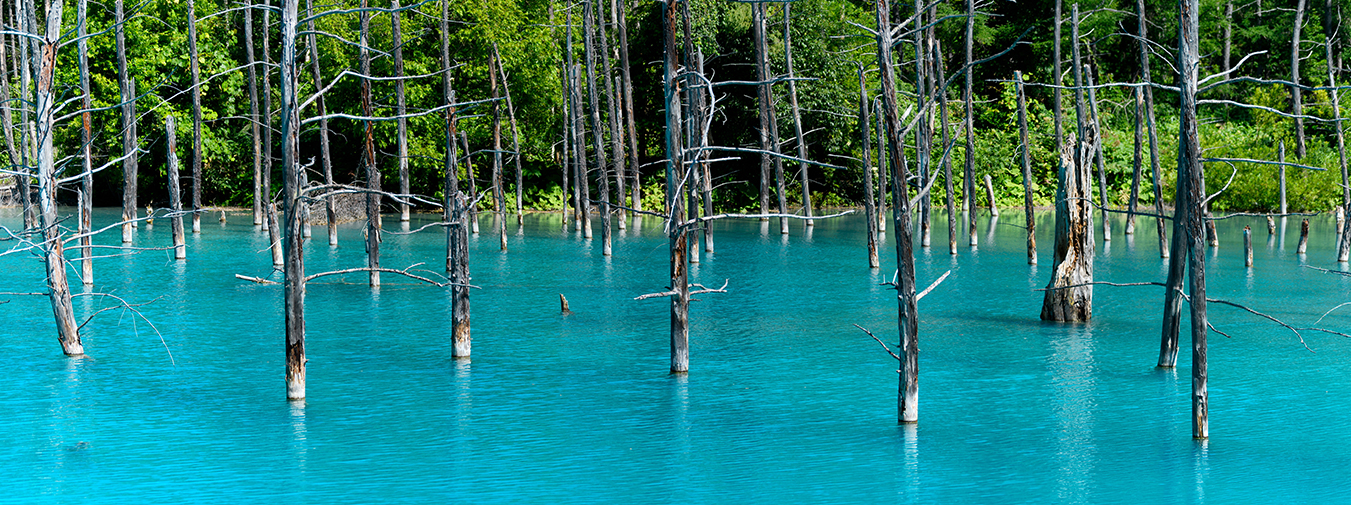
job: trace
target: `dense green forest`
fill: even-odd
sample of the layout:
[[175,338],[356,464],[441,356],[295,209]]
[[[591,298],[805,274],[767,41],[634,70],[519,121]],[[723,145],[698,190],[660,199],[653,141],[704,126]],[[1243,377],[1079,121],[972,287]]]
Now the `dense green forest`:
[[[494,45],[500,53],[519,127],[526,207],[548,209],[560,208],[567,58],[582,62],[581,4],[540,0],[449,0],[452,73],[459,101],[490,97],[490,60]],[[864,197],[858,124],[858,65],[864,66],[871,95],[877,94],[876,45],[865,29],[876,25],[872,4],[855,0],[797,0],[787,21],[782,3],[767,3],[769,68],[773,76],[785,73],[784,22],[789,23],[794,76],[809,78],[796,83],[808,158],[845,168],[809,168],[814,203],[818,206],[851,205]],[[968,155],[975,155],[975,177],[992,176],[1000,205],[1018,205],[1023,197],[1013,73],[1020,70],[1027,83],[1034,195],[1037,205],[1050,205],[1056,186],[1051,89],[1035,84],[1054,82],[1055,3],[1050,0],[992,0],[976,4],[973,51],[976,60],[1008,51],[974,68],[974,154],[958,142],[952,152],[955,175]],[[1233,74],[1288,81],[1292,75],[1292,41],[1298,18],[1301,38],[1297,52],[1300,85],[1323,86],[1340,71],[1340,49],[1341,1],[1285,3],[1201,1],[1202,75],[1217,73],[1251,54]],[[203,111],[203,201],[208,205],[249,206],[253,189],[252,143],[243,9],[239,3],[195,1]],[[127,6],[126,57],[139,92],[140,206],[167,202],[164,117],[177,117],[179,159],[192,160],[191,79],[188,63],[188,1],[150,0]],[[1325,210],[1342,202],[1334,122],[1306,120],[1307,153],[1297,161],[1295,121],[1268,111],[1216,103],[1202,105],[1202,143],[1207,156],[1275,160],[1283,142],[1289,160],[1327,171],[1289,169],[1290,203],[1293,210]],[[664,126],[660,4],[646,0],[625,2],[634,113],[647,207],[659,207]],[[692,42],[705,56],[706,74],[718,81],[756,81],[751,3],[690,0],[688,21]],[[1139,83],[1141,67],[1134,2],[1113,0],[1082,2],[1078,45],[1096,83]],[[89,52],[95,165],[120,156],[122,137],[112,2],[89,5]],[[429,1],[402,11],[404,73],[418,78],[406,80],[409,112],[441,106],[440,2]],[[1131,88],[1118,86],[1097,89],[1109,204],[1123,206],[1129,198],[1134,169],[1136,107]],[[1270,212],[1278,206],[1276,166],[1210,163],[1206,178],[1213,191],[1233,181],[1212,207]],[[439,196],[444,178],[444,120],[436,113],[409,119],[408,159],[413,193]],[[716,87],[718,103],[710,134],[718,146],[757,146],[760,114],[754,86]],[[746,154],[713,164],[716,205],[721,210],[753,209],[759,189],[759,156]],[[320,17],[319,64],[326,81],[357,66],[358,14]],[[1146,0],[1153,81],[1167,86],[1175,82],[1177,3]],[[1164,200],[1171,199],[1177,140],[1177,95],[1161,88],[1154,89]],[[361,182],[363,121],[331,120],[335,180]],[[462,111],[458,128],[467,133],[480,188],[488,183],[492,154],[492,113],[481,106]],[[934,3],[940,19],[936,29],[950,78],[964,64],[965,2]],[[271,52],[258,70],[260,92],[276,93],[280,17],[259,5],[252,15],[257,58],[263,59],[264,36]],[[1205,96],[1291,112],[1290,86],[1252,82],[1228,85]],[[78,61],[74,43],[75,9],[66,8],[67,42],[58,52],[58,101],[80,96]],[[391,15],[377,15],[370,20],[371,74],[393,76]],[[392,121],[374,123],[376,147],[386,189],[397,190],[396,125]],[[22,93],[21,62],[15,2],[4,2],[9,93]],[[360,79],[345,79],[325,94],[328,112],[361,113]],[[79,121],[67,121],[59,132],[56,153],[67,174],[79,172]],[[782,152],[796,150],[787,85],[772,86]],[[914,45],[906,39],[896,44],[903,110],[913,101]],[[95,205],[114,206],[121,200],[121,170],[114,166],[95,175]],[[1334,118],[1328,91],[1303,92],[1303,115]],[[395,115],[394,81],[373,82],[375,115]],[[963,118],[961,78],[948,87],[951,134],[960,137]],[[301,135],[301,161],[309,164],[319,153],[319,128],[309,124]],[[1068,59],[1072,45],[1068,1],[1062,21],[1063,83],[1073,85]],[[614,57],[620,43],[612,2],[599,12]],[[301,101],[315,92],[308,59],[301,63]],[[1152,202],[1146,146],[1141,201]],[[915,6],[895,4],[892,23],[901,23]],[[1063,95],[1068,124],[1074,124],[1073,92]],[[514,192],[514,164],[506,162],[504,183]],[[347,2],[313,5],[315,11],[354,7]],[[788,200],[800,199],[800,183],[788,182]],[[936,204],[946,197],[941,183],[930,194]],[[280,155],[273,149],[272,171],[280,175]],[[64,202],[75,202],[74,192],[59,195]],[[616,56],[611,78],[621,73]]]

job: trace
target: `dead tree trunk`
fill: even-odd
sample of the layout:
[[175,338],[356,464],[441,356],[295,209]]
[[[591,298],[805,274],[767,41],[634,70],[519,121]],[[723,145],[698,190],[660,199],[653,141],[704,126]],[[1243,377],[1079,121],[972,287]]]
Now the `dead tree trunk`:
[[[80,83],[82,95],[81,132],[82,188],[79,194],[80,219],[78,231],[80,235],[81,277],[83,284],[87,286],[93,284],[92,248],[92,227],[91,222],[93,189],[92,116],[92,100],[90,92],[90,77],[88,61],[88,41],[86,37],[87,0],[80,0],[77,9],[77,46],[80,70]],[[8,81],[7,75],[0,67],[0,80]],[[3,61],[3,49],[0,49],[0,61]],[[9,100],[7,91],[2,99]],[[0,38],[0,48],[5,43]],[[6,120],[5,128],[11,127]],[[7,131],[7,136],[13,135]]]
[[687,228],[683,226],[685,219],[686,185],[680,183],[685,166],[680,132],[682,122],[680,114],[681,109],[676,42],[678,8],[676,0],[668,0],[665,4],[663,13],[664,55],[664,90],[666,127],[664,133],[667,153],[666,170],[666,203],[670,220],[667,228],[670,256],[670,286],[673,293],[670,297],[670,373],[687,373],[689,369],[689,293]]
[[[39,70],[39,63],[35,56],[38,42],[28,37],[20,38],[21,49],[18,55],[19,60],[17,65],[20,75],[21,96],[28,98],[33,96],[36,74]],[[35,124],[30,118],[35,111],[34,107],[20,107],[21,112],[23,148],[22,163],[30,174],[36,171],[32,164],[37,163],[38,140],[35,129]],[[33,179],[31,175],[18,177],[17,186],[20,191],[20,200],[23,207],[23,221],[26,229],[31,229],[40,222],[38,204],[32,201]],[[23,3],[22,11],[17,1],[14,5],[21,30],[36,37],[40,35],[36,17],[38,12],[33,0],[28,0]]]
[[1141,173],[1143,162],[1143,91],[1141,87],[1135,87],[1133,91],[1134,101],[1134,130],[1135,128],[1133,159],[1133,174],[1131,191],[1127,209],[1127,215],[1124,233],[1129,236],[1135,234],[1135,216],[1138,207]]
[[1296,250],[1296,253],[1301,256],[1306,254],[1309,229],[1309,223],[1308,219],[1302,219],[1300,236]]
[[[598,22],[596,27],[598,32],[597,40],[601,57],[606,101],[608,106],[609,118],[610,145],[612,149],[612,158],[614,163],[613,174],[616,185],[616,198],[620,206],[624,206],[626,189],[625,178],[626,169],[624,165],[623,140],[623,134],[620,126],[619,103],[617,88],[614,82],[608,37],[604,22]],[[621,208],[618,214],[618,229],[623,230],[627,228],[627,213]],[[613,5],[610,11],[612,23],[615,23]],[[597,9],[601,9],[604,4],[601,0],[597,0]],[[598,13],[598,21],[604,21],[603,13]]]
[[[379,268],[379,252],[381,240],[381,175],[376,161],[373,135],[374,129],[374,122],[367,119],[364,123],[364,162],[367,181],[366,208],[366,248],[369,272],[369,285],[376,288],[381,284]],[[370,14],[367,10],[367,0],[362,0],[361,5],[359,43],[360,73],[364,76],[370,76],[370,59],[368,41]],[[372,102],[370,80],[362,79],[360,89],[363,116],[372,117],[374,113]]]
[[[1339,165],[1342,179],[1342,208],[1346,211],[1351,212],[1351,182],[1348,178],[1344,129],[1341,117],[1339,97],[1339,91],[1336,84],[1336,73],[1334,65],[1329,63],[1328,79],[1334,116]],[[1351,226],[1345,223],[1351,223],[1351,219],[1346,219],[1340,231],[1337,257],[1339,262],[1345,263],[1351,255]],[[1329,34],[1325,41],[1325,54],[1328,62],[1334,62],[1333,35]]]
[[262,0],[263,5],[262,52],[262,61],[263,66],[262,79],[263,116],[262,121],[262,164],[261,179],[262,191],[265,201],[272,202],[273,198],[271,180],[273,169],[273,137],[271,79],[272,75],[270,33],[271,0]]
[[165,127],[167,142],[167,150],[166,155],[168,179],[168,190],[170,203],[172,239],[175,259],[180,260],[186,259],[183,220],[181,215],[182,207],[180,192],[180,179],[178,165],[175,122],[173,116],[167,116],[165,120]]
[[498,61],[498,70],[503,88],[512,134],[512,147],[515,166],[516,183],[515,194],[515,205],[518,225],[523,224],[523,179],[522,158],[523,154],[520,149],[519,132],[517,121],[514,111],[514,104],[510,91],[507,75],[501,61],[500,55],[495,43],[493,49]]
[[1111,240],[1111,224],[1109,216],[1105,166],[1104,162],[1102,132],[1091,67],[1084,65],[1084,71],[1088,88],[1087,92],[1093,132],[1093,155],[1096,168],[1099,193],[1099,202],[1102,221],[1103,238],[1105,242]]
[[[330,185],[334,184],[332,169],[328,121],[326,117],[326,107],[325,98],[321,93],[315,100],[317,114],[320,116],[319,127],[321,160],[325,184]],[[315,32],[315,23],[311,20],[309,27],[308,43],[310,52],[311,65],[314,81],[314,89],[320,90],[324,88],[322,78],[317,36]],[[335,204],[332,198],[326,198],[325,202],[328,240],[330,246],[337,246],[337,220]],[[311,0],[307,0],[307,11],[312,11],[310,4]]]
[[257,226],[264,225],[265,200],[263,185],[263,168],[261,134],[260,127],[262,119],[259,113],[256,61],[254,51],[254,35],[252,17],[252,8],[246,8],[244,12],[244,39],[246,60],[248,71],[248,82],[250,102],[250,127],[253,145],[253,181],[254,185],[253,204],[253,224]]
[[585,0],[584,5],[584,27],[585,35],[584,46],[588,80],[590,119],[594,144],[596,163],[600,185],[601,207],[602,242],[603,255],[611,256],[610,206],[608,180],[606,169],[607,164],[603,134],[603,128],[600,116],[599,95],[596,83],[595,27],[596,17],[594,10],[594,3],[600,0]]
[[1087,284],[1093,281],[1094,242],[1092,228],[1092,211],[1088,189],[1092,183],[1091,168],[1077,158],[1073,151],[1082,151],[1084,143],[1073,137],[1060,147],[1060,163],[1056,201],[1055,254],[1054,268],[1044,296],[1041,319],[1048,321],[1075,322],[1089,321],[1092,313],[1092,286]]
[[[450,108],[445,111],[444,121],[445,179],[443,193],[443,206],[444,218],[448,225],[446,229],[447,246],[446,269],[451,286],[452,330],[452,356],[456,358],[468,358],[471,354],[471,333],[470,322],[468,252],[467,202],[464,193],[459,189],[458,172],[458,155],[456,143],[456,109]],[[443,78],[443,101],[448,105],[455,102],[449,45],[449,0],[442,0],[440,21],[441,39],[441,64],[445,71]]]
[[621,60],[621,71],[623,79],[624,107],[624,116],[627,124],[626,129],[629,145],[628,149],[633,180],[632,188],[632,207],[636,210],[643,211],[638,141],[632,94],[632,81],[630,69],[626,15],[626,0],[612,0],[616,6],[620,56]]
[[[925,27],[926,20],[924,5],[918,1],[914,3],[914,33],[916,98],[917,126],[915,131],[917,168],[920,181],[929,181],[932,161],[932,108],[929,100],[935,96],[932,90],[937,87],[933,80],[933,73],[929,67],[932,63],[929,58],[926,41],[931,34]],[[931,241],[931,194],[925,194],[920,200],[919,217],[920,247],[929,248]]]
[[288,399],[305,398],[305,324],[304,301],[306,292],[303,248],[301,187],[303,182],[302,167],[299,160],[299,144],[300,122],[297,96],[298,82],[296,35],[298,20],[298,0],[283,0],[281,12],[282,51],[279,69],[279,82],[282,142],[281,146],[282,164],[284,220],[285,231],[284,300],[286,331],[286,378]]
[[[1203,219],[1204,194],[1201,165],[1201,153],[1196,112],[1197,75],[1199,65],[1198,34],[1199,0],[1180,0],[1179,5],[1180,28],[1178,51],[1179,85],[1181,104],[1178,200],[1190,208],[1186,215],[1186,232],[1189,255],[1189,267],[1192,350],[1192,416],[1193,438],[1208,439],[1208,389],[1207,338],[1208,328],[1205,271],[1205,253]],[[1298,0],[1302,10],[1304,0]]]
[[493,99],[492,106],[493,163],[491,184],[493,193],[495,216],[495,224],[498,229],[500,250],[504,252],[508,250],[505,221],[505,207],[503,187],[502,163],[501,126],[501,108],[500,93],[498,85],[498,68],[500,61],[495,49],[489,59],[489,69],[490,95]]
[[[947,219],[950,255],[957,255],[957,242],[954,182],[952,177],[951,162],[950,156],[944,156],[941,161],[941,166],[945,182]],[[950,132],[950,125],[947,110],[947,88],[937,90],[936,94],[939,107],[940,126],[942,134],[942,144],[945,150],[951,145]],[[945,78],[944,61],[939,40],[934,37],[933,42],[933,59],[936,71],[936,81],[940,86],[946,82]]]
[[1222,52],[1223,62],[1222,72],[1228,73],[1231,69],[1231,45],[1233,21],[1233,5],[1232,1],[1226,1],[1225,6],[1225,19],[1223,25],[1223,37],[1224,39]]
[[972,66],[973,58],[973,31],[975,15],[974,6],[974,0],[966,0],[967,12],[965,30],[965,57],[963,99],[964,103],[965,156],[964,185],[965,200],[969,209],[968,222],[969,245],[974,248],[978,245],[976,226],[975,198],[976,188],[974,171],[975,157],[972,86],[973,86]]
[[[408,155],[407,120],[403,117],[406,113],[405,84],[403,80],[404,70],[403,52],[402,48],[403,44],[401,29],[400,4],[399,0],[392,0],[391,16],[392,52],[394,63],[396,108],[398,117],[397,124],[397,136],[399,191],[401,195],[410,195],[410,180],[408,164]],[[399,203],[400,217],[400,222],[406,222],[410,220],[410,210],[406,197]]]
[[874,193],[872,171],[870,164],[870,140],[868,106],[868,96],[863,66],[860,62],[858,66],[858,74],[860,94],[858,117],[858,125],[862,149],[862,160],[865,191],[865,221],[867,229],[867,239],[868,261],[870,268],[880,268],[877,244],[877,220],[875,216]]
[[133,231],[136,227],[135,220],[137,213],[137,151],[136,114],[135,101],[136,97],[135,84],[127,69],[124,26],[123,4],[122,0],[115,0],[116,43],[118,56],[119,83],[121,90],[122,107],[123,159],[123,177],[122,242],[127,245],[133,241]]
[[1302,115],[1302,91],[1300,87],[1300,54],[1301,32],[1306,4],[1305,0],[1296,0],[1295,14],[1292,37],[1290,58],[1292,87],[1290,85],[1292,110],[1295,123],[1296,149],[1296,158],[1302,160],[1306,153],[1306,147],[1304,133],[1304,125]]
[[[1056,149],[1061,149],[1065,144],[1063,130],[1063,110],[1062,88],[1063,80],[1061,47],[1062,43],[1062,0],[1055,0],[1054,26],[1053,57],[1053,75],[1051,81],[1053,85],[1053,116],[1055,140]],[[1136,0],[1142,2],[1144,0]]]
[[1137,37],[1141,66],[1141,77],[1143,84],[1145,122],[1148,132],[1152,182],[1153,187],[1160,256],[1165,259],[1170,257],[1167,234],[1163,216],[1162,186],[1158,152],[1157,131],[1155,122],[1153,92],[1150,68],[1150,54],[1144,0],[1136,0],[1137,28],[1138,32]]
[[756,80],[763,83],[757,86],[757,100],[759,104],[760,149],[767,152],[761,154],[760,165],[760,213],[765,214],[770,212],[769,190],[771,164],[774,157],[769,152],[778,153],[776,142],[772,142],[770,136],[773,121],[772,116],[773,107],[771,86],[765,82],[769,80],[764,3],[751,4],[753,41],[756,60]]
[[479,199],[477,191],[477,184],[475,178],[475,174],[472,162],[472,153],[466,132],[460,131],[460,137],[465,153],[465,171],[466,183],[470,188],[469,199],[468,212],[467,216],[470,222],[470,229],[473,234],[477,235],[479,232],[479,228],[477,216],[477,202]]
[[918,422],[918,332],[913,249],[908,190],[908,168],[905,158],[901,124],[897,102],[897,92],[891,50],[889,8],[887,0],[878,0],[876,10],[878,38],[877,42],[878,64],[881,74],[882,98],[886,124],[887,148],[890,152],[892,172],[893,218],[895,227],[897,260],[898,322],[902,353],[900,381],[898,387],[898,423]]
[[195,4],[194,0],[187,0],[188,23],[189,64],[192,81],[193,147],[192,177],[193,181],[192,202],[192,233],[200,233],[202,170],[203,157],[202,148],[202,115],[201,108],[200,75],[198,56]]
[[[875,108],[874,115],[876,116],[877,166],[878,185],[877,206],[878,217],[877,224],[880,236],[885,231],[887,219],[884,215],[886,211],[889,165],[886,158],[887,149],[885,135],[885,119],[880,98],[872,101]],[[949,187],[949,195],[952,189]]]
[[[799,159],[798,165],[804,212],[807,217],[814,216],[809,187],[809,180],[805,139],[803,132],[801,116],[797,98],[796,84],[793,79],[794,75],[792,53],[791,30],[791,3],[784,3],[784,35],[783,42],[785,50],[785,60],[790,106],[793,116],[794,131],[796,137],[797,155]],[[814,226],[814,220],[810,219],[805,221],[808,227]]]
[[1031,266],[1037,264],[1036,240],[1035,236],[1036,226],[1033,204],[1031,184],[1032,178],[1031,172],[1030,147],[1026,117],[1026,101],[1021,72],[1015,71],[1014,75],[1017,97],[1020,138],[1021,163],[1023,176],[1027,238],[1027,248],[1028,262]]
[[38,63],[35,78],[35,138],[38,142],[37,163],[38,195],[38,212],[48,284],[48,294],[57,328],[59,341],[66,356],[84,355],[82,343],[74,316],[68,282],[56,201],[57,183],[53,138],[56,130],[55,113],[59,105],[56,93],[56,55],[62,33],[62,1],[50,2],[46,7],[46,34],[42,35],[32,32],[43,39],[29,43],[31,61]]

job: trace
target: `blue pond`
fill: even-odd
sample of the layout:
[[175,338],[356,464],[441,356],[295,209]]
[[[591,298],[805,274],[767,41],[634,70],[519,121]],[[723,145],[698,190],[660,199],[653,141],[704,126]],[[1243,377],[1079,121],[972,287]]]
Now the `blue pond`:
[[[527,215],[524,226],[508,225],[510,252],[500,252],[489,214],[471,244],[473,362],[450,359],[448,291],[390,275],[373,291],[361,273],[317,279],[308,290],[308,399],[285,401],[281,288],[237,280],[234,276],[272,276],[266,238],[239,212],[223,226],[208,214],[200,234],[188,236],[188,260],[176,263],[164,249],[96,260],[93,292],[111,293],[141,307],[103,311],[81,330],[89,358],[71,360],[60,353],[48,303],[42,296],[0,295],[0,486],[5,500],[63,503],[421,503],[450,501],[470,503],[1338,503],[1351,493],[1351,339],[1312,331],[1293,332],[1244,311],[1212,304],[1212,323],[1232,338],[1210,334],[1210,440],[1191,439],[1189,339],[1174,371],[1156,369],[1162,288],[1097,286],[1091,324],[1046,324],[1037,319],[1052,260],[1050,214],[1038,214],[1041,266],[1026,265],[1022,213],[1006,210],[1000,222],[979,217],[979,247],[948,255],[945,218],[936,215],[932,249],[917,249],[917,278],[922,288],[950,269],[951,277],[920,302],[920,423],[896,425],[897,364],[853,323],[895,342],[896,298],[884,285],[896,265],[892,236],[882,245],[883,268],[867,268],[862,217],[852,215],[780,236],[776,223],[725,221],[714,225],[716,251],[691,268],[696,282],[729,288],[693,303],[690,374],[668,375],[667,303],[633,296],[664,290],[668,261],[660,222],[649,218],[616,232],[613,257],[601,256],[599,242],[562,229],[558,214]],[[1219,221],[1220,246],[1208,255],[1210,297],[1241,303],[1294,324],[1349,331],[1351,307],[1323,314],[1351,298],[1351,278],[1302,267],[1336,268],[1332,218],[1314,216],[1308,255],[1297,255],[1298,220],[1270,238],[1260,217]],[[1119,282],[1162,281],[1165,274],[1152,222],[1142,219],[1136,236],[1124,237],[1119,217],[1109,246],[1097,232],[1096,279]],[[444,260],[444,234],[386,235],[382,265],[437,270]],[[328,247],[321,227],[306,247],[309,273],[365,265],[359,225],[341,226],[339,247]],[[30,252],[0,256],[0,292],[43,291],[43,267]],[[167,221],[137,230],[137,247],[163,247],[171,242]],[[80,319],[115,303],[103,296],[76,296]],[[1255,267],[1244,268],[1241,229],[1254,227]],[[559,315],[558,294],[567,295],[575,315]],[[114,209],[98,209],[95,224],[113,221]],[[15,227],[18,214],[9,208],[0,224]],[[413,229],[434,219],[415,215]],[[120,241],[115,229],[98,243]]]

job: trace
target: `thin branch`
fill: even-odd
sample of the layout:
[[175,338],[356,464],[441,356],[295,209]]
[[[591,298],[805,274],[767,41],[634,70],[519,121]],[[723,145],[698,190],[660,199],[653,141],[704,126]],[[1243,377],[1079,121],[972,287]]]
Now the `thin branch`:
[[871,332],[857,324],[854,324],[855,327],[861,330],[871,337],[881,345],[885,351],[898,361],[902,359],[899,355],[891,351],[889,347]]

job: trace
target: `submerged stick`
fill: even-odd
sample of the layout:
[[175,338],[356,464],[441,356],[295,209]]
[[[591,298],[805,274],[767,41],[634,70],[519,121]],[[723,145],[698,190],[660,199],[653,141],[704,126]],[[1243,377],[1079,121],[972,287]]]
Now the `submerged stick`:
[[1253,267],[1253,253],[1251,235],[1251,231],[1249,226],[1245,226],[1244,231],[1245,262],[1245,266],[1249,268]]
[[1306,252],[1309,227],[1309,223],[1308,219],[1303,219],[1301,226],[1301,232],[1296,252],[1300,255],[1304,255]]

